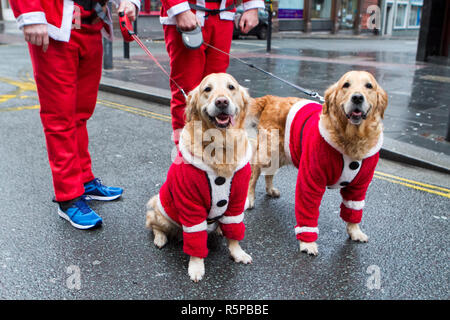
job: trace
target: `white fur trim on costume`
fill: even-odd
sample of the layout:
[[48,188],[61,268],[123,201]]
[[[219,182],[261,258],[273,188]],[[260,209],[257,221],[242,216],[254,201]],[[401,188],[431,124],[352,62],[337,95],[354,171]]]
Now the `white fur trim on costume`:
[[180,224],[179,224],[172,219],[166,212],[161,202],[159,194],[158,195],[157,202],[157,206],[160,211],[164,216],[166,218],[172,223],[178,226],[179,227],[181,227]]
[[345,206],[346,207],[353,210],[361,210],[363,209],[365,205],[365,201],[364,200],[360,201],[344,200],[342,201]]
[[223,224],[236,224],[241,223],[244,219],[244,213],[239,214],[241,215],[233,216],[224,216],[218,220]]
[[189,2],[188,1],[184,1],[186,2],[183,2],[171,7],[171,8],[167,10],[167,13],[168,17],[173,17],[185,11],[190,10]]
[[296,235],[304,232],[308,232],[315,233],[319,234],[319,229],[316,227],[296,227],[295,230]]
[[[361,168],[362,164],[362,161],[353,160],[346,155],[342,153],[343,163],[343,169],[340,177],[338,181],[333,185],[327,187],[331,189],[342,188],[351,183],[356,176],[359,172]],[[355,170],[351,168],[352,164],[356,164],[357,162],[358,166]]]
[[[335,149],[341,153],[344,154],[343,150],[336,144],[335,144],[331,138],[331,135],[324,125],[322,119],[319,120],[319,126],[318,124],[319,131],[324,140],[329,144]],[[384,136],[383,132],[381,132],[376,145],[372,148],[369,151],[363,158],[363,159],[368,158],[376,154],[381,148],[383,143],[384,137]]]
[[193,226],[189,227],[183,225],[182,228],[183,228],[183,232],[189,233],[193,233],[202,231],[206,231],[207,229],[207,224],[206,220],[203,222]]
[[[205,13],[204,11],[196,10],[196,16],[197,18],[201,24],[201,26],[204,26],[205,20]],[[205,0],[197,0],[195,4],[201,7],[206,7]]]
[[290,150],[290,132],[292,123],[295,117],[295,116],[300,109],[307,104],[312,103],[316,103],[315,101],[309,100],[301,100],[293,105],[289,111],[286,121],[285,127],[284,148],[285,154],[290,164],[291,163],[292,165],[292,160]]
[[[228,207],[229,199],[230,192],[231,188],[232,177],[228,178],[220,177],[213,173],[207,173],[207,175],[211,189],[211,207],[208,216],[209,219],[213,219],[223,215],[226,211]],[[218,186],[215,181],[218,179],[225,179],[224,183]],[[222,201],[226,201],[225,205],[219,206],[218,205]]]
[[[210,166],[203,162],[203,160],[191,154],[183,140],[183,135],[185,128],[184,128],[180,135],[179,145],[179,149],[185,161],[194,166],[202,170],[207,172],[209,174],[214,174],[214,170]],[[247,138],[247,148],[246,153],[243,159],[242,158],[237,167],[235,172],[236,172],[243,168],[251,160],[252,156],[252,146]]]
[[35,12],[31,12],[25,13],[17,17],[17,23],[19,28],[21,29],[25,26],[27,25],[40,24],[47,24],[47,22],[46,17],[44,12],[36,11]]
[[246,11],[252,9],[259,8],[264,9],[265,7],[264,1],[258,0],[252,0],[243,3],[243,10]]
[[72,28],[72,23],[74,7],[74,2],[70,0],[64,0],[63,13],[61,27],[59,28],[53,25],[48,24],[48,33],[51,38],[58,41],[69,42]]
[[175,17],[166,17],[160,16],[159,19],[161,24],[164,25],[176,25],[176,21]]

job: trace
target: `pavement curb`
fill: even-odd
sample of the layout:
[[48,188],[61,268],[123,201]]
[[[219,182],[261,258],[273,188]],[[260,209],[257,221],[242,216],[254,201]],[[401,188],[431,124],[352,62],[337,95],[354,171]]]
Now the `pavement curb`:
[[[439,154],[433,151],[389,138],[384,136],[384,144],[380,152],[380,157],[389,160],[443,173],[450,174],[450,156]],[[135,98],[151,102],[158,103],[169,106],[171,98],[171,94],[169,90],[144,85],[134,84],[131,86],[129,82],[103,77],[100,86],[100,90],[133,98]]]

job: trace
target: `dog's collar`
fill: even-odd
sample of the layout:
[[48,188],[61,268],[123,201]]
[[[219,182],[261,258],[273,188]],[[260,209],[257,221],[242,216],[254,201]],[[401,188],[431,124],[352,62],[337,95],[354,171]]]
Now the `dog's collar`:
[[[331,146],[342,154],[345,154],[344,150],[333,141],[329,132],[325,127],[323,124],[322,118],[321,120],[320,118],[318,126],[320,134],[325,141]],[[363,158],[364,159],[368,158],[374,155],[379,152],[381,148],[383,143],[384,137],[383,131],[382,131],[375,146],[371,148],[368,152]]]
[[[208,164],[203,161],[203,159],[196,156],[191,153],[185,144],[183,138],[186,129],[184,127],[180,135],[179,145],[179,149],[182,156],[185,161],[197,168],[210,173],[216,173]],[[250,162],[252,155],[252,146],[247,138],[247,148],[246,153],[243,159],[239,163],[235,171],[236,172],[240,170]],[[186,131],[187,135],[189,133]]]

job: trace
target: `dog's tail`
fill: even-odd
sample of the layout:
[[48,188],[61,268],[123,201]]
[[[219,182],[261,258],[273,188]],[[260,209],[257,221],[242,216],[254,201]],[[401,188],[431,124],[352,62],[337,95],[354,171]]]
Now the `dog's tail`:
[[269,100],[269,96],[265,96],[261,97],[252,99],[252,101],[249,108],[248,119],[248,123],[250,127],[257,127],[258,124],[262,113]]

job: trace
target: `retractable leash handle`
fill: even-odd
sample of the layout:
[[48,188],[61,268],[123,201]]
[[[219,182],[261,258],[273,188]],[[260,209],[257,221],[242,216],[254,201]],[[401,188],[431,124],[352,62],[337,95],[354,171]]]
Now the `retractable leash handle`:
[[200,48],[203,43],[203,36],[201,26],[197,25],[197,26],[194,30],[188,31],[184,31],[180,30],[177,26],[177,31],[181,33],[182,40],[184,45],[189,49],[194,50]]
[[127,15],[123,12],[119,12],[119,23],[122,35],[125,42],[132,42],[135,40],[133,36],[135,35],[134,29]]

